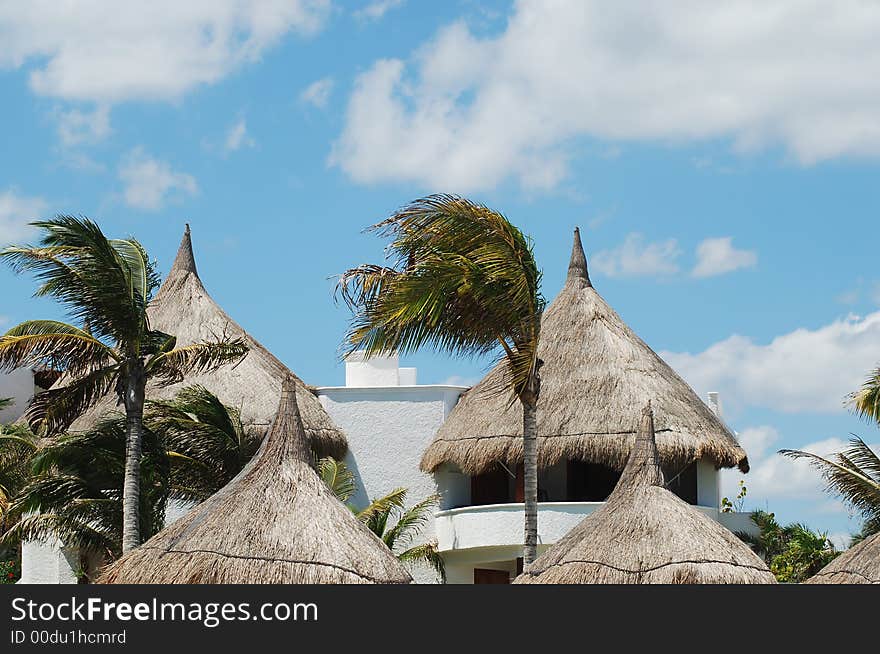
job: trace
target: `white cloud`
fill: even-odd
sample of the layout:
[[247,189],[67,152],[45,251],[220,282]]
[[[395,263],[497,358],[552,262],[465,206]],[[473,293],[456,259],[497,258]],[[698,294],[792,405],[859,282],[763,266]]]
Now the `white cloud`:
[[551,188],[566,176],[568,159],[579,137],[612,141],[681,142],[724,139],[738,152],[779,146],[804,165],[844,155],[880,156],[880,87],[874,82],[880,72],[880,4],[846,0],[830,5],[787,0],[771,3],[757,0],[717,3],[692,1],[677,2],[606,3],[599,0],[519,0],[502,33],[482,37],[460,22],[446,27],[408,59],[378,60],[358,78],[348,104],[346,123],[329,159],[359,183],[402,181],[458,192],[494,187],[510,177],[529,187]]
[[9,322],[9,318],[8,317],[4,315],[0,315],[0,326],[2,326],[8,323]]
[[46,201],[38,197],[30,197],[21,195],[10,188],[0,194],[0,246],[25,239],[31,230],[27,223],[43,218],[47,207]]
[[139,147],[131,151],[123,160],[118,171],[118,177],[124,184],[124,200],[129,206],[144,210],[157,210],[161,208],[170,194],[178,194],[195,195],[198,190],[196,181],[192,175],[172,170],[168,163],[155,159],[147,154]]
[[227,133],[224,145],[224,149],[228,152],[236,151],[244,147],[254,147],[255,143],[254,139],[249,135],[245,119],[241,118],[231,127]]
[[844,410],[844,400],[848,394],[859,388],[870,367],[877,361],[880,338],[880,311],[862,317],[852,315],[813,330],[801,328],[774,338],[768,344],[758,344],[741,335],[733,335],[696,354],[664,352],[660,355],[702,395],[709,391],[719,391],[729,404],[736,403],[788,412],[835,412]]
[[103,104],[90,112],[74,109],[67,111],[60,111],[57,115],[59,136],[63,145],[70,146],[93,143],[100,141],[110,134],[109,107]]
[[231,72],[254,61],[291,31],[311,35],[322,26],[328,13],[330,0],[189,0],[185,3],[174,0],[128,3],[123,7],[111,0],[84,0],[76,3],[47,0],[31,0],[25,3],[0,3],[0,68],[30,67],[29,85],[36,94],[68,100],[107,103],[135,100],[173,100],[197,85],[216,82]]
[[612,277],[622,277],[672,274],[678,271],[677,259],[681,252],[675,239],[669,239],[652,243],[645,243],[641,233],[629,233],[621,245],[616,248],[598,252],[591,257],[591,267],[600,272]]
[[757,252],[750,250],[740,250],[732,247],[732,237],[720,237],[718,238],[708,238],[699,243],[696,250],[697,262],[692,273],[694,277],[709,277],[723,274],[744,268],[754,267],[757,263]]
[[305,89],[301,93],[299,97],[301,102],[312,105],[318,108],[323,108],[327,105],[334,86],[334,80],[328,76],[312,83]]
[[353,15],[360,20],[379,20],[389,11],[401,7],[405,0],[374,0],[362,8],[353,12]]

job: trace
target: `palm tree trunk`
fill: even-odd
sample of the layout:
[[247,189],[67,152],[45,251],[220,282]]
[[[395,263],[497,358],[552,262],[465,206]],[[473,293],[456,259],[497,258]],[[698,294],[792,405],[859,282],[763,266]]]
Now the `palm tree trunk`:
[[520,400],[523,407],[523,454],[524,476],[524,540],[523,563],[526,567],[537,558],[538,521],[537,482],[538,471],[537,460],[537,405],[540,388],[539,364],[533,372],[527,388],[520,396]]
[[145,398],[146,375],[139,360],[132,365],[127,378],[124,402],[126,413],[127,439],[123,494],[123,519],[122,552],[125,554],[140,545],[140,467],[142,452],[143,428],[143,417]]
[[528,565],[537,558],[538,511],[537,502],[537,438],[536,403],[530,402],[523,402],[523,427],[524,495],[525,510],[524,527],[524,544],[523,559],[524,565]]

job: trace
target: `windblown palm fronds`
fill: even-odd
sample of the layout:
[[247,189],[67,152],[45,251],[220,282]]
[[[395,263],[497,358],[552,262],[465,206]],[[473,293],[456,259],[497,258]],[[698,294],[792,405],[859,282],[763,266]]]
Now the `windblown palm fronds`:
[[[404,488],[397,488],[381,498],[373,500],[368,506],[359,510],[348,505],[366,527],[382,540],[401,562],[430,566],[445,582],[445,566],[435,543],[411,544],[425,528],[433,510],[439,505],[440,495],[432,495],[407,509],[405,504],[408,491]],[[356,490],[356,478],[345,463],[326,456],[317,462],[317,470],[320,477],[342,503],[347,503]]]
[[538,347],[545,300],[540,292],[541,273],[536,264],[530,240],[503,215],[482,205],[454,195],[434,195],[416,200],[369,229],[391,240],[388,250],[389,266],[361,265],[341,274],[336,291],[354,313],[346,338],[347,351],[363,350],[368,357],[395,352],[407,354],[426,346],[456,355],[472,356],[496,353],[507,366],[493,392],[510,394],[508,406],[518,399],[523,407],[523,437],[525,502],[524,557],[527,563],[535,559],[537,546],[537,442],[536,409],[540,390]]
[[861,438],[853,437],[849,442],[848,448],[827,458],[809,452],[789,449],[780,450],[780,453],[794,459],[807,459],[811,465],[819,471],[826,483],[828,492],[839,496],[854,509],[861,514],[864,521],[861,538],[880,531],[880,458]]
[[146,382],[152,378],[171,384],[187,375],[212,370],[245,356],[248,349],[243,339],[195,343],[177,349],[175,336],[151,329],[146,309],[160,283],[157,271],[142,245],[134,239],[108,239],[95,223],[85,218],[61,215],[51,220],[32,223],[44,233],[39,246],[13,246],[0,251],[0,257],[18,273],[32,273],[40,283],[35,296],[55,298],[66,310],[74,324],[49,320],[32,320],[17,325],[0,338],[0,370],[25,366],[50,368],[65,374],[63,383],[36,395],[25,415],[34,430],[41,429],[50,435],[63,432],[78,416],[113,389],[126,410],[128,439],[125,490],[125,550],[136,547],[142,539],[137,531],[140,459]]

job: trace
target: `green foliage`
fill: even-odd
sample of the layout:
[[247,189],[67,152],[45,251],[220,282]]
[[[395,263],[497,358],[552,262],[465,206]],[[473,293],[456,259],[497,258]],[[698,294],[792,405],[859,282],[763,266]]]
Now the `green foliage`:
[[[0,476],[4,469],[3,460],[16,460],[21,475],[10,511],[16,518],[3,530],[5,543],[14,543],[23,538],[42,538],[51,534],[106,561],[118,557],[121,551],[122,525],[122,493],[125,461],[126,429],[125,416],[112,412],[87,432],[63,435],[48,441],[37,453],[34,436],[28,450],[16,440],[0,438]],[[259,439],[253,432],[243,429],[238,410],[223,405],[214,395],[201,386],[183,388],[171,401],[148,402],[145,418],[144,453],[141,463],[142,484],[140,518],[141,533],[147,538],[163,527],[165,510],[169,498],[200,502],[220,489],[236,475],[252,457],[259,445]]]
[[[435,543],[411,544],[424,529],[433,511],[439,504],[440,496],[435,494],[406,509],[407,488],[398,488],[384,496],[374,500],[366,507],[359,510],[349,505],[359,520],[365,524],[395,555],[402,562],[427,566],[434,570],[445,583],[445,566]],[[320,476],[341,502],[346,503],[354,493],[356,485],[354,475],[343,462],[327,457],[318,462],[317,469]]]
[[732,501],[727,497],[723,497],[721,501],[721,513],[728,513],[741,512],[747,495],[747,489],[744,480],[739,480],[739,490],[736,497]]
[[795,523],[783,527],[777,521],[774,514],[758,510],[751,514],[752,521],[759,527],[759,533],[756,537],[742,532],[737,534],[746,543],[767,563],[771,571],[780,583],[800,583],[813,576],[839,554],[824,532],[814,532],[803,524]]
[[434,195],[415,201],[369,229],[391,239],[388,249],[391,266],[364,265],[342,273],[336,290],[355,313],[346,338],[349,350],[363,349],[368,356],[394,352],[409,353],[426,345],[457,355],[476,355],[501,351],[508,364],[510,389],[518,396],[525,391],[538,366],[537,349],[544,300],[540,293],[541,274],[535,262],[531,242],[501,214],[479,204],[453,195]]
[[20,561],[16,559],[11,560],[0,560],[0,584],[13,584],[17,583],[21,576],[21,572]]

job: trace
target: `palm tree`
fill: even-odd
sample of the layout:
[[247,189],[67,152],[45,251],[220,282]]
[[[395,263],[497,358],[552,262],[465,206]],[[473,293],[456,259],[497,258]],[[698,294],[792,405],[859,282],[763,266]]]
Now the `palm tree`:
[[[440,495],[434,494],[407,509],[405,503],[408,492],[406,488],[398,488],[381,498],[374,500],[366,507],[360,510],[348,505],[357,516],[395,555],[402,562],[428,565],[445,581],[445,566],[435,543],[410,544],[425,527],[433,509],[439,505]],[[345,464],[330,457],[318,460],[317,473],[341,502],[347,503],[356,490],[355,476]]]
[[[67,545],[79,548],[82,554],[98,565],[117,558],[121,554],[123,538],[123,482],[126,466],[127,420],[120,414],[113,414],[100,420],[90,431],[74,434],[65,434],[49,440],[32,456],[29,480],[16,496],[11,509],[17,519],[3,534],[3,541],[38,540],[53,536],[58,538]],[[143,492],[139,496],[139,521],[144,536],[149,537],[162,528],[169,493],[170,462],[156,435],[148,427],[143,432],[143,454],[140,467]]]
[[[30,467],[32,459],[37,450],[37,438],[24,427],[16,425],[7,426],[0,424],[0,535],[6,532],[15,521],[18,515],[13,509],[14,499],[26,484],[30,476]],[[0,558],[4,558],[8,549],[18,549],[18,542],[12,542],[4,546],[0,542]]]
[[140,467],[144,432],[143,417],[147,381],[153,379],[166,383],[179,382],[189,373],[210,371],[246,355],[247,347],[241,339],[198,343],[176,348],[176,337],[150,328],[147,307],[160,279],[142,244],[133,239],[108,239],[95,223],[85,218],[59,216],[51,220],[31,223],[44,231],[40,246],[16,246],[0,251],[0,257],[18,273],[33,272],[41,283],[35,295],[56,298],[81,328],[65,322],[46,320],[27,321],[11,329],[0,340],[0,369],[44,365],[64,372],[66,384],[37,394],[25,414],[33,427],[41,427],[49,434],[63,432],[75,418],[111,390],[115,392],[126,413],[126,441],[123,498],[123,552],[127,552],[141,544],[141,528],[137,514],[140,503]]
[[525,497],[524,560],[528,565],[537,555],[537,406],[540,390],[540,361],[537,356],[541,317],[545,303],[540,291],[541,274],[534,259],[531,242],[500,213],[466,199],[450,195],[433,195],[413,202],[370,229],[390,239],[391,266],[363,265],[341,274],[337,289],[354,314],[346,337],[348,352],[362,348],[368,357],[394,352],[410,353],[426,345],[457,355],[479,355],[498,352],[508,364],[505,386],[497,391],[511,393],[511,402],[520,401],[523,413],[523,446]]
[[[19,448],[17,456],[0,438],[0,485],[7,459],[27,468],[12,503],[14,521],[4,526],[3,539],[9,543],[24,539],[40,539],[53,535],[83,551],[98,565],[119,557],[122,547],[122,484],[125,465],[126,420],[123,414],[111,413],[86,432],[59,436],[47,443],[34,458]],[[168,499],[200,502],[224,486],[247,464],[259,445],[259,436],[243,427],[238,410],[223,405],[218,398],[201,386],[183,388],[172,400],[147,401],[144,422],[144,456],[141,463],[142,483],[140,518],[144,539],[149,538],[164,526],[165,511]]]

